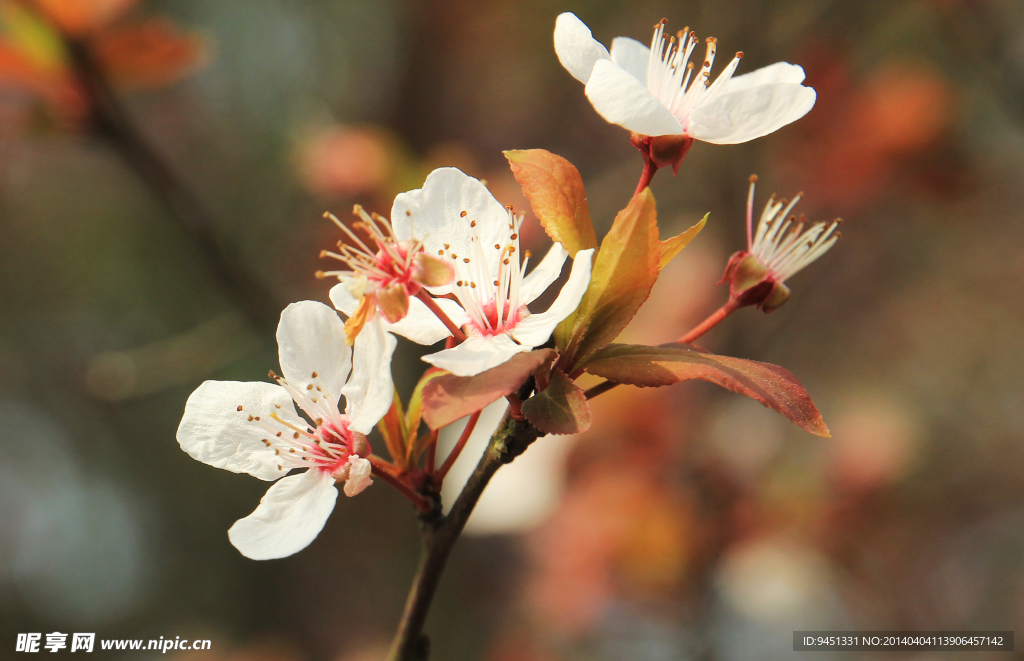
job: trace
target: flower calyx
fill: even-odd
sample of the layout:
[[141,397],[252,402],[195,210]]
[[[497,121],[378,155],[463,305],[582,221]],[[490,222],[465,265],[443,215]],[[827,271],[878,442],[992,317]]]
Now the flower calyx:
[[687,135],[675,135],[649,136],[631,132],[630,141],[641,153],[646,163],[650,163],[659,168],[671,166],[674,175],[678,173],[678,169],[688,153],[694,142],[693,138]]
[[730,283],[730,300],[737,308],[754,305],[765,312],[770,313],[787,302],[791,295],[790,289],[773,275],[771,271],[754,256],[746,251],[738,251],[731,256],[719,284]]

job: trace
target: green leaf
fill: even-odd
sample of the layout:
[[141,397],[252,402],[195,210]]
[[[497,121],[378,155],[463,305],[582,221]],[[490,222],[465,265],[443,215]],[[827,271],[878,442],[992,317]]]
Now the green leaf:
[[552,240],[561,243],[573,258],[579,250],[597,247],[597,242],[587,203],[583,182],[576,168],[568,160],[542,149],[527,150],[510,150],[504,152],[514,176],[521,186],[524,194],[530,201],[533,211]]
[[424,390],[430,382],[439,377],[450,373],[445,370],[435,367],[429,367],[418,382],[410,399],[407,413],[406,414],[406,428],[409,433],[415,433],[419,428],[423,413],[423,394]]
[[482,409],[492,402],[516,391],[554,351],[548,348],[514,355],[508,362],[471,377],[460,377],[443,371],[423,387],[423,418],[431,429],[439,429],[459,419]]
[[660,256],[659,271],[665,268],[670,261],[703,229],[709,216],[709,212],[697,223],[677,236],[661,241],[660,248]]
[[522,406],[522,412],[530,423],[538,429],[549,434],[570,434],[584,432],[592,425],[592,417],[590,408],[583,391],[561,370],[553,370],[548,388],[525,401]]
[[590,285],[575,314],[566,318],[555,330],[556,345],[564,351],[560,366],[569,372],[589,355],[613,341],[626,326],[649,296],[660,272],[661,245],[658,234],[655,200],[648,188],[633,197],[628,206],[617,215],[595,258]]
[[819,412],[804,388],[788,370],[774,365],[732,357],[715,355],[687,344],[671,343],[656,347],[637,345],[613,344],[598,352],[584,367],[587,372],[615,382],[644,387],[660,387],[692,379],[702,379],[751,398],[784,415],[803,429],[818,436],[829,437],[829,432]]
[[411,442],[407,442],[407,452],[406,461],[409,466],[416,465],[420,454],[428,437],[427,435],[417,436],[423,413],[423,392],[426,386],[433,380],[448,373],[447,371],[434,367],[430,367],[425,372],[416,386],[410,398],[408,408],[406,413],[404,426],[407,439],[411,437],[415,439]]

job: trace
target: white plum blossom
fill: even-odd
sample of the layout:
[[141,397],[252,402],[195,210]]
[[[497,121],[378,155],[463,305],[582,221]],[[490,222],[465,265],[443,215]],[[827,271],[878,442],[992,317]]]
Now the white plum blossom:
[[771,133],[805,115],[814,105],[817,96],[813,89],[802,85],[805,75],[801,66],[780,62],[734,78],[742,53],[738,53],[712,84],[710,74],[717,48],[717,39],[707,37],[705,58],[695,65],[690,59],[699,40],[687,27],[673,37],[664,34],[666,20],[657,23],[650,48],[628,37],[615,37],[610,51],[592,37],[590,29],[572,13],[563,13],[555,20],[554,45],[560,61],[573,76],[585,84],[585,93],[599,114],[608,121],[644,136],[682,135],[709,143],[724,144],[742,143]]
[[[456,346],[424,357],[425,361],[460,376],[471,376],[506,362],[517,353],[529,351],[547,342],[557,324],[576,309],[590,282],[593,250],[580,250],[574,258],[570,276],[547,311],[532,314],[527,307],[558,278],[569,253],[557,242],[530,274],[526,275],[529,253],[521,254],[518,233],[524,217],[501,205],[480,181],[454,168],[442,168],[431,172],[422,188],[400,194],[395,200],[391,217],[397,239],[411,239],[414,227],[429,254],[450,259],[456,274],[453,283],[428,289],[443,312],[466,333],[467,339]],[[397,323],[382,322],[384,328],[421,344],[433,344],[451,334],[441,320],[414,298],[408,315]],[[329,296],[337,309],[350,316],[357,310],[358,301],[345,285],[334,286]]]
[[321,257],[331,257],[343,263],[348,269],[316,273],[318,278],[334,275],[346,285],[353,296],[361,300],[361,305],[345,325],[349,344],[353,343],[363,326],[372,319],[378,310],[388,322],[396,323],[409,313],[411,297],[417,295],[423,286],[437,286],[450,283],[453,278],[453,269],[448,261],[425,253],[422,242],[411,240],[399,241],[395,236],[391,223],[386,219],[375,214],[367,214],[360,205],[355,205],[353,213],[361,219],[355,226],[366,231],[372,247],[330,213],[324,214],[352,239],[353,245],[338,241],[339,252],[321,251]]
[[[235,523],[228,532],[231,543],[245,556],[257,560],[287,557],[306,547],[320,533],[338,498],[334,482],[343,481],[345,494],[352,497],[370,485],[370,451],[366,436],[392,405],[394,390],[389,363],[397,342],[374,321],[366,325],[352,348],[347,345],[343,323],[334,310],[318,302],[304,301],[291,304],[283,311],[277,331],[282,376],[270,375],[277,383],[256,382],[206,381],[189,396],[177,434],[178,443],[190,456],[209,465],[271,481],[276,480],[253,513]],[[344,414],[338,409],[341,395],[347,400]],[[296,403],[306,416],[306,420],[295,411]],[[293,469],[304,469],[302,473],[287,475]]]

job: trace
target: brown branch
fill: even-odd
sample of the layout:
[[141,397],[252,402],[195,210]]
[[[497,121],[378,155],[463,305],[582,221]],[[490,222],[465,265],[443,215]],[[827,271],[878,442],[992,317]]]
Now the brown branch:
[[423,632],[424,624],[448,557],[484,489],[499,468],[521,454],[541,433],[527,423],[515,420],[507,412],[476,468],[446,517],[427,517],[423,524],[423,549],[418,569],[388,658],[392,661],[426,661],[429,656],[429,640]]

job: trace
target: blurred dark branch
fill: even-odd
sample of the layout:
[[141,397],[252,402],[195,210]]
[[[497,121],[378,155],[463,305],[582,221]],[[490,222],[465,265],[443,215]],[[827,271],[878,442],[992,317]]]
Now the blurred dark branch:
[[216,225],[211,215],[197,197],[151,145],[139,129],[114,92],[102,69],[85,43],[65,35],[64,39],[78,80],[91,103],[93,124],[97,135],[108,142],[171,211],[171,216],[187,235],[219,283],[252,322],[261,327],[273,327],[280,312],[280,304],[264,284],[249,276],[236,257],[225,251],[215,232]]
[[[490,440],[483,456],[447,516],[432,515],[423,517],[423,548],[418,569],[408,596],[405,608],[388,657],[390,661],[426,661],[429,657],[429,639],[423,632],[425,622],[449,555],[486,486],[500,467],[511,462],[542,434],[526,422],[516,420],[507,412]],[[525,394],[533,387],[530,383]]]

